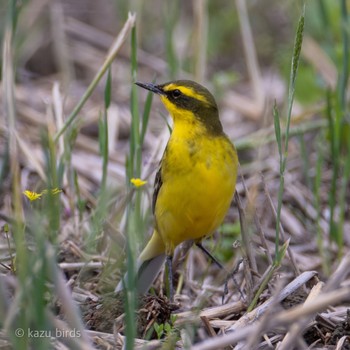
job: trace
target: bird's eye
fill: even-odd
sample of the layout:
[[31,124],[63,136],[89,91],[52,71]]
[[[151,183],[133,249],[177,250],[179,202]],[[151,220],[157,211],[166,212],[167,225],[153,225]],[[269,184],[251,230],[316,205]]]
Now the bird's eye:
[[172,91],[172,97],[176,99],[176,98],[180,97],[182,93],[181,92],[180,90],[176,89]]

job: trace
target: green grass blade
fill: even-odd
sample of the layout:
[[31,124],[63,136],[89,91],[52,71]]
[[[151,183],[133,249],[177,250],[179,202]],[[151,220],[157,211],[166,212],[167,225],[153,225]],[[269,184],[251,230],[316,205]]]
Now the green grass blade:
[[326,114],[328,122],[328,126],[330,142],[331,154],[331,158],[333,162],[332,167],[332,174],[331,185],[329,193],[329,202],[330,216],[329,220],[330,224],[330,237],[335,240],[337,236],[337,226],[335,222],[334,216],[336,204],[337,196],[337,181],[338,175],[339,145],[337,133],[336,122],[336,118],[334,118],[333,113],[332,93],[328,90],[327,97],[327,103]]
[[104,97],[105,108],[107,111],[109,107],[111,102],[111,96],[112,82],[111,73],[111,69],[110,66],[108,70],[107,77],[105,86]]
[[274,127],[276,140],[277,142],[278,150],[280,158],[280,164],[282,164],[282,156],[283,158],[282,149],[282,145],[281,130],[279,113],[276,102],[275,100],[274,104],[273,109]]
[[302,14],[300,17],[297,28],[292,60],[291,66],[290,79],[288,93],[288,101],[287,120],[285,138],[284,152],[285,152],[284,158],[282,166],[284,172],[286,165],[287,157],[288,153],[289,135],[291,116],[294,99],[295,91],[295,84],[300,58],[301,49],[302,45],[304,28],[305,18],[305,5],[304,3]]
[[[130,149],[129,174],[133,177],[140,177],[141,154],[140,137],[140,120],[139,115],[137,86],[133,83],[131,86],[131,95],[130,99],[131,103],[131,113],[132,117],[131,126],[130,145]],[[137,72],[137,50],[136,31],[135,26],[131,32],[131,70],[132,82],[136,82]]]
[[303,37],[305,17],[305,4],[304,4],[302,13],[299,19],[296,34],[294,45],[291,67],[288,95],[287,123],[286,126],[285,135],[284,150],[282,151],[281,131],[278,111],[275,105],[273,111],[276,138],[280,157],[280,181],[278,195],[278,200],[276,222],[275,254],[275,262],[280,259],[282,252],[279,247],[280,235],[280,225],[282,202],[284,187],[284,175],[287,163],[289,139],[289,133],[292,109],[295,91],[295,85],[297,74]]
[[62,129],[57,132],[54,138],[55,143],[59,138],[67,129],[76,118],[79,113],[86,102],[93,92],[103,76],[112,63],[118,53],[120,48],[126,39],[129,32],[133,27],[135,22],[135,15],[130,15],[127,21],[119,34],[112,45],[110,50],[103,64],[86,90],[81,98],[78,103],[68,117]]
[[347,4],[346,0],[341,0],[341,21],[342,19],[341,27],[342,31],[343,51],[343,56],[342,69],[339,78],[339,96],[341,107],[344,110],[346,107],[346,95],[348,79],[349,71],[349,32],[348,34],[349,28],[348,15]]
[[174,42],[173,38],[175,26],[177,22],[179,4],[178,0],[171,1],[167,1],[163,3],[164,9],[164,18],[163,16],[165,22],[164,26],[165,30],[165,48],[168,67],[170,79],[175,79],[177,74],[178,68],[178,61],[175,50],[174,46]]
[[101,187],[101,192],[104,192],[106,190],[107,174],[109,157],[108,142],[109,144],[108,135],[108,109],[110,105],[111,101],[112,82],[111,73],[111,69],[108,70],[104,94],[104,104],[105,102],[103,117],[103,121],[100,117],[99,124],[99,133],[100,149],[103,160],[102,176]]
[[322,262],[322,268],[326,275],[329,275],[330,265],[329,258],[324,246],[324,239],[322,230],[320,222],[322,214],[321,201],[322,183],[322,179],[324,160],[324,150],[322,147],[324,140],[325,135],[319,135],[316,149],[317,155],[316,166],[316,170],[314,182],[314,204],[317,214],[316,223],[317,243]]
[[[126,233],[127,240],[126,244],[127,270],[128,278],[126,282],[126,289],[124,301],[125,313],[125,334],[126,336],[125,349],[129,350],[133,349],[136,335],[136,322],[135,318],[136,302],[136,288],[135,284],[136,268],[136,249],[138,245],[137,238],[137,231],[140,235],[141,207],[141,201],[140,192],[136,190],[136,195],[134,201],[130,201],[127,206]],[[141,161],[140,128],[137,87],[134,83],[131,86],[131,104],[130,106],[132,119],[131,121],[130,150],[126,165],[127,183],[129,194],[132,190],[130,180],[133,177],[140,177],[141,171]],[[136,27],[134,26],[131,32],[131,72],[132,82],[136,82],[137,72],[137,48]]]
[[146,99],[143,113],[142,120],[142,124],[140,136],[140,141],[141,147],[143,144],[145,135],[147,130],[149,118],[151,110],[152,103],[154,94],[151,92],[149,92]]

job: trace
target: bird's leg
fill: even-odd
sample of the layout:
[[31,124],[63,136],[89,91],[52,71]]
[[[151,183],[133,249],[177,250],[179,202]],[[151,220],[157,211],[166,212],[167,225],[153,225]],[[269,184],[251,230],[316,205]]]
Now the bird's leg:
[[225,270],[225,268],[220,261],[219,261],[204,247],[201,242],[197,242],[196,244],[198,248],[200,248],[214,263],[221,269]]
[[236,288],[239,292],[242,298],[244,299],[243,293],[242,292],[234,276],[236,272],[237,272],[235,267],[235,269],[232,273],[228,272],[221,262],[214,257],[202,244],[201,242],[196,242],[197,247],[198,247],[216,264],[220,269],[224,270],[227,274],[224,285],[224,291],[222,299],[222,304],[224,304],[224,299],[226,294],[227,296],[228,292],[228,281],[231,277]]
[[166,258],[167,272],[169,292],[169,298],[170,302],[173,302],[174,300],[174,295],[173,276],[173,267],[172,269],[173,258],[171,255],[167,255]]

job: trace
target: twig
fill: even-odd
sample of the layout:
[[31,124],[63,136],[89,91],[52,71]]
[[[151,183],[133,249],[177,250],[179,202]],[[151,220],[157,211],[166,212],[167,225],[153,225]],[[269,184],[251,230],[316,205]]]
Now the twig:
[[59,266],[62,270],[69,271],[85,268],[83,269],[96,269],[104,267],[102,266],[104,265],[100,262],[74,262],[72,263],[60,263]]
[[[309,321],[310,321],[308,317],[306,320],[304,320],[300,323],[293,324],[290,330],[286,335],[283,340],[277,348],[279,350],[287,350],[293,348],[293,344],[299,339],[300,332],[305,329],[305,327]],[[303,305],[303,307],[304,307],[309,304],[318,297],[321,292],[324,285],[324,282],[320,282],[314,286],[308,296]]]
[[[297,321],[299,322],[301,317],[307,317],[316,313],[326,308],[330,305],[335,305],[343,301],[349,300],[350,292],[350,287],[345,287],[335,291],[324,294],[314,301],[305,307],[301,306],[286,311],[282,311],[275,315],[274,318],[271,318],[269,323],[262,332],[270,331],[277,327],[291,324]],[[229,332],[222,336],[218,336],[214,338],[208,339],[193,346],[190,350],[213,350],[237,343],[242,340],[249,338],[259,326],[255,324],[244,327],[235,332]]]
[[[265,183],[263,174],[261,174],[261,179],[264,187],[264,191],[271,209],[274,216],[275,220],[277,220],[277,212],[270,195],[266,183]],[[289,245],[288,244],[287,252],[293,268],[296,275],[300,275],[300,271],[295,261],[294,256],[291,249]],[[280,231],[283,241],[286,241],[286,237],[283,226],[282,225],[280,221]]]
[[[260,220],[260,219],[257,214],[256,208],[254,208],[254,222],[256,226],[259,236],[261,240],[261,243],[265,250],[267,259],[270,265],[271,263],[272,265],[273,260],[267,244],[267,243],[262,227]],[[244,180],[243,176],[241,174],[241,182],[248,199],[250,198],[249,191]],[[255,257],[254,255],[254,259],[255,261]]]
[[[239,212],[239,216],[241,229],[241,233],[242,239],[245,249],[249,263],[250,268],[255,272],[257,268],[256,261],[251,249],[249,239],[243,206],[237,191],[235,193],[235,201]],[[252,275],[249,269],[247,269],[246,277],[247,289],[248,301],[252,300],[253,280]]]
[[219,305],[221,306],[207,308],[201,311],[196,312],[194,311],[189,311],[181,312],[177,314],[177,318],[174,325],[180,325],[189,321],[189,320],[194,321],[198,320],[199,322],[201,316],[207,317],[208,319],[225,317],[229,315],[236,314],[240,313],[245,307],[245,303],[240,300],[239,301],[228,303],[224,305]]
[[275,303],[275,300],[279,301],[279,302],[283,300],[303,285],[317,274],[315,271],[308,271],[303,273],[297,277],[285,287],[283,289],[278,295],[279,296],[274,296],[270,298],[265,302],[261,305],[252,311],[242,317],[236,322],[234,326],[229,329],[233,331],[241,328],[247,324],[255,321],[259,319],[266,311],[270,307]]

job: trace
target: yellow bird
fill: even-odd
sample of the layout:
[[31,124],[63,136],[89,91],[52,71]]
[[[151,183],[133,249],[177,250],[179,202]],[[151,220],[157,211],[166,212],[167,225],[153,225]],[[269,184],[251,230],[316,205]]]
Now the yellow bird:
[[166,257],[170,279],[170,298],[173,298],[172,273],[172,257],[177,246],[184,241],[191,240],[197,243],[207,236],[212,234],[222,222],[228,210],[235,191],[238,163],[237,153],[234,146],[224,132],[219,117],[218,108],[214,97],[206,88],[195,82],[187,80],[179,80],[157,85],[137,82],[136,84],[160,96],[163,103],[173,119],[173,129],[161,161],[155,180],[153,199],[153,211],[155,219],[155,228],[150,240],[140,255],[137,286],[140,293],[146,293],[157,276]]

